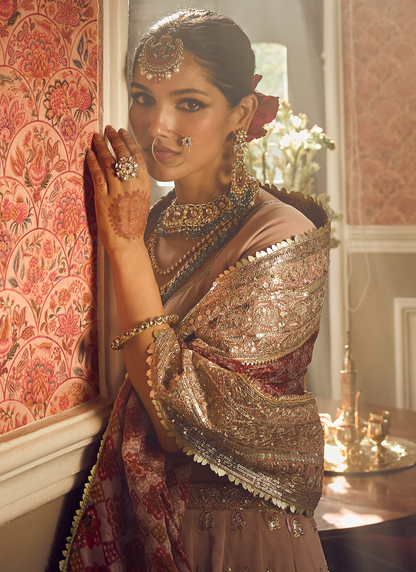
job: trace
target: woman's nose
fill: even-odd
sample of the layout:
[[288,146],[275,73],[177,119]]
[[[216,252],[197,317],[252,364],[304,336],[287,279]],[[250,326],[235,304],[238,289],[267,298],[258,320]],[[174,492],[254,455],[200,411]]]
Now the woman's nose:
[[169,132],[172,128],[171,123],[172,123],[172,119],[167,109],[161,107],[154,110],[154,115],[150,124],[148,132],[152,138],[163,136],[168,136]]

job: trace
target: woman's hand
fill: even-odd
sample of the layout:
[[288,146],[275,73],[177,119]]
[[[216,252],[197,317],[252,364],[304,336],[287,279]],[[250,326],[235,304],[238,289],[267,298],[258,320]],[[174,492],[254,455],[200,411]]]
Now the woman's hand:
[[[115,153],[117,160],[111,154],[103,138],[97,132],[94,136],[95,149],[101,164],[90,149],[87,154],[87,160],[94,186],[94,195],[98,229],[102,242],[110,257],[121,250],[125,250],[137,245],[137,241],[143,240],[150,206],[151,185],[142,153],[129,133],[123,129],[117,131],[110,126],[106,126],[105,132]],[[127,181],[120,180],[116,174],[115,165],[120,158],[131,156],[139,166],[137,177],[131,178]]]

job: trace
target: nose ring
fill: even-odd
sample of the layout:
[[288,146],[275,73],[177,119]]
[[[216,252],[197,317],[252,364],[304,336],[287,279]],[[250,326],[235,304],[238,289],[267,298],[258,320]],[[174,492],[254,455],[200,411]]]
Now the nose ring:
[[[191,137],[183,135],[180,131],[170,130],[167,132],[171,132],[179,134],[182,138],[182,145],[188,148],[188,152],[187,155],[183,161],[176,165],[170,166],[170,168],[175,168],[181,166],[189,157],[191,149],[192,142],[193,142]],[[153,157],[157,163],[161,165],[162,166],[166,166],[160,162],[156,157],[154,152],[154,148],[156,141],[160,136],[158,136],[153,139],[151,150]]]

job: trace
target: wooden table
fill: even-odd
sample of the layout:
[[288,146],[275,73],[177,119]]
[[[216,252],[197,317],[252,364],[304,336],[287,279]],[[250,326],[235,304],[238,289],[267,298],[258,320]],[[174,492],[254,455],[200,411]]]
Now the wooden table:
[[[322,499],[314,513],[321,539],[332,538],[360,532],[382,533],[386,527],[405,527],[416,532],[416,466],[396,471],[353,476],[349,475],[325,476]],[[394,408],[389,408],[391,419],[391,435],[407,439],[416,442],[416,412]],[[318,399],[319,412],[330,413],[336,419],[336,408],[340,402],[326,399]],[[367,420],[369,412],[386,408],[362,403],[360,407],[360,416]]]

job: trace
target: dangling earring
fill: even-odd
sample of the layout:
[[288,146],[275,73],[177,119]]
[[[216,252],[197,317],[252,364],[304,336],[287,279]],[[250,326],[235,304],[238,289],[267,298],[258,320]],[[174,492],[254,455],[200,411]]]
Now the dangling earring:
[[239,203],[245,195],[249,185],[250,178],[244,163],[244,158],[247,151],[247,142],[246,144],[247,131],[243,128],[239,128],[236,134],[233,148],[235,156],[231,174],[231,192],[236,198]]

